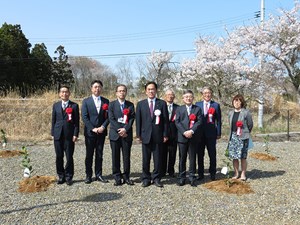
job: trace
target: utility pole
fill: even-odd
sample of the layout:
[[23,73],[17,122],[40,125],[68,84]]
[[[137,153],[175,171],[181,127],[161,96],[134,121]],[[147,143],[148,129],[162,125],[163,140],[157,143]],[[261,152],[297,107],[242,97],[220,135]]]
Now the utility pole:
[[[260,94],[258,101],[259,101],[258,108],[258,127],[259,129],[263,128],[263,118],[264,110],[263,112],[264,100],[264,93],[265,89],[263,80],[261,78],[259,89],[259,96]],[[264,27],[265,11],[265,4],[264,0],[261,0],[261,8],[260,12],[261,24],[261,29],[265,28]],[[260,70],[261,76],[264,76],[263,64],[264,58],[263,54],[260,54],[259,59]]]

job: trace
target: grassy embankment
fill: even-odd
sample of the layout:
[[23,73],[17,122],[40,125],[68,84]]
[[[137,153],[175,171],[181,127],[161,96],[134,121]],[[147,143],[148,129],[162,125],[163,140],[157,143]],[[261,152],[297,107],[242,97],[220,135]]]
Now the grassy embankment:
[[[8,141],[23,141],[36,142],[48,140],[51,140],[50,132],[51,124],[51,118],[52,106],[55,101],[58,101],[58,95],[55,93],[46,93],[41,96],[38,96],[25,99],[21,99],[12,94],[7,97],[0,99],[0,129],[3,129],[6,133]],[[287,109],[290,109],[290,131],[299,131],[300,117],[300,108],[298,104],[290,102],[286,102],[281,99],[277,99],[269,111],[265,110],[264,121],[265,127],[263,131],[259,130],[257,127],[257,118],[256,103],[252,104],[250,109],[252,112],[255,125],[253,131],[253,135],[258,133],[287,132]],[[228,132],[227,117],[228,108],[223,107],[222,106],[223,124],[223,138],[226,140]],[[73,100],[81,106],[82,99],[73,99],[71,95],[71,100]],[[112,100],[116,98],[113,96],[105,96]],[[178,96],[177,103],[181,105],[181,100]],[[135,103],[139,100],[137,99],[129,99]],[[81,139],[83,130],[81,120]],[[144,97],[142,94],[140,98]]]

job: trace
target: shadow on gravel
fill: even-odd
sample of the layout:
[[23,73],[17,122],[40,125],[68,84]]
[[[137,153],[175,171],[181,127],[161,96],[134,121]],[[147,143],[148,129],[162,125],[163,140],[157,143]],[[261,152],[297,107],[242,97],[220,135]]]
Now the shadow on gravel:
[[123,196],[122,194],[109,192],[110,193],[99,193],[91,195],[89,195],[81,199],[65,201],[63,202],[47,204],[33,206],[31,207],[17,209],[0,211],[0,215],[3,214],[8,214],[16,212],[31,210],[39,208],[47,207],[52,206],[69,203],[78,202],[104,202],[111,201],[119,199]]
[[[176,173],[175,177],[171,177],[167,175],[161,178],[161,180],[164,185],[167,184],[167,185],[172,184],[176,184],[177,180],[177,178],[176,178],[178,174]],[[140,183],[141,185],[142,181],[142,178],[141,180],[142,174],[143,173],[131,173],[130,175],[133,182],[138,184]]]
[[119,193],[97,193],[99,194],[95,194],[87,196],[79,200],[73,200],[76,202],[81,202],[79,201],[86,202],[103,202],[116,200],[121,198],[123,195]]
[[247,173],[248,176],[246,177],[253,179],[253,180],[255,179],[268,178],[272,177],[281,176],[285,174],[287,172],[282,170],[272,171],[265,171],[254,169],[248,172]]

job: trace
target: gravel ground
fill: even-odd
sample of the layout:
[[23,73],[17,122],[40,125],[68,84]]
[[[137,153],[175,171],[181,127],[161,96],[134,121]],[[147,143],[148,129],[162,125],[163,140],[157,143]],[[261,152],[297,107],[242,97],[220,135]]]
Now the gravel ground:
[[[158,188],[153,185],[146,188],[141,187],[140,177],[141,173],[141,145],[134,145],[132,152],[132,179],[136,182],[134,186],[125,185],[117,187],[113,186],[114,182],[111,175],[111,154],[108,143],[106,144],[104,158],[104,175],[109,179],[109,183],[105,184],[97,182],[88,185],[83,182],[85,177],[84,170],[85,147],[81,139],[75,149],[75,171],[74,182],[73,186],[61,185],[55,185],[45,192],[26,194],[17,192],[18,183],[22,177],[22,169],[20,165],[21,157],[5,158],[0,158],[1,173],[0,180],[1,184],[0,207],[0,224],[274,224],[300,224],[300,182],[298,173],[299,167],[299,154],[300,144],[296,142],[270,142],[271,154],[279,158],[274,162],[269,162],[248,158],[248,181],[255,193],[240,196],[231,194],[221,193],[206,189],[202,184],[209,181],[209,174],[206,174],[205,180],[194,187],[187,185],[180,187],[176,185],[176,178],[163,178],[164,188]],[[33,166],[35,171],[33,175],[55,175],[55,156],[52,143],[46,143],[27,146],[29,151]],[[218,172],[223,165],[223,154],[226,143],[222,142],[217,144],[218,152]],[[264,152],[263,143],[255,142],[254,152]],[[223,174],[217,173],[217,179],[223,178]],[[13,149],[22,144],[8,146]],[[209,159],[205,158],[206,167]]]

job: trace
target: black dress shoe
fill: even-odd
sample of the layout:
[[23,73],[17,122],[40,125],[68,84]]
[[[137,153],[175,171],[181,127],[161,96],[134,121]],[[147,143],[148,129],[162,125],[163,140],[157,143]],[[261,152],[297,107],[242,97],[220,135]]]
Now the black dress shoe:
[[142,187],[147,187],[151,185],[150,181],[146,180],[144,180],[142,184]]
[[134,185],[134,182],[133,181],[129,179],[125,179],[125,181],[124,182],[128,185]]
[[59,178],[57,182],[57,184],[61,184],[65,183],[65,178]]
[[88,184],[92,183],[92,178],[90,177],[86,177],[85,182],[87,184]]
[[196,182],[195,184],[195,179],[191,181],[190,185],[193,187],[197,187]]
[[121,186],[122,185],[122,181],[120,180],[116,180],[114,184],[114,186]]
[[204,175],[199,175],[197,178],[198,182],[199,181],[204,179]]
[[216,174],[211,174],[210,177],[212,181],[215,181],[216,180],[215,175]]
[[104,179],[104,177],[100,175],[101,176],[96,177],[96,181],[99,181],[103,183],[108,183],[108,180]]
[[67,181],[66,179],[66,184],[69,186],[71,186],[73,183],[72,179],[68,179]]
[[156,179],[158,180],[154,180],[154,184],[157,188],[158,187],[162,188],[163,186],[163,184],[159,181],[161,180]]
[[173,173],[169,173],[169,177],[175,178],[173,177],[175,177],[175,174]]
[[184,186],[185,184],[185,180],[184,179],[180,179],[177,184],[179,186]]

